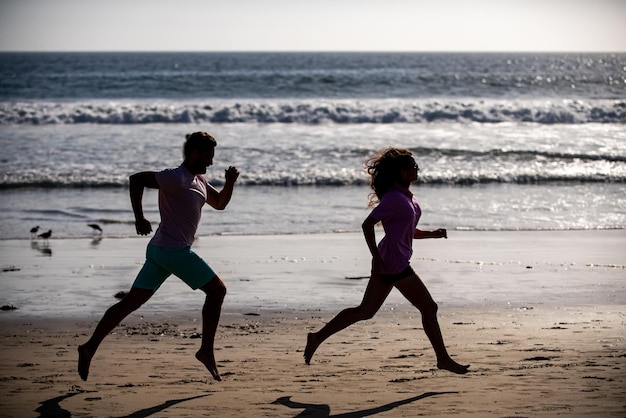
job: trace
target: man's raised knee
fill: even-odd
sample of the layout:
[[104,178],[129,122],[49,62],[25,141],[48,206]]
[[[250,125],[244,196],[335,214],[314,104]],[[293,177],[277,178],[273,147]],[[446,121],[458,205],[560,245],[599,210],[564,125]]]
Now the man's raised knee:
[[225,295],[226,295],[227,291],[225,284],[220,280],[218,276],[215,276],[204,286],[201,289],[209,296],[215,298],[224,299]]
[[213,294],[217,297],[219,297],[222,299],[226,296],[227,292],[227,289],[225,285],[220,281],[218,285],[213,289],[212,290]]

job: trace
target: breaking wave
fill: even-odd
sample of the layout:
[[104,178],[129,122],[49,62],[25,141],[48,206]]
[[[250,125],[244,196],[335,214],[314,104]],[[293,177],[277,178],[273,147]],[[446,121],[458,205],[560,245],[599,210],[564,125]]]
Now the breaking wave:
[[575,100],[549,101],[435,100],[410,101],[388,100],[338,101],[311,100],[292,102],[279,101],[273,102],[222,102],[218,103],[182,102],[27,102],[0,103],[0,125],[15,124],[41,125],[50,124],[102,124],[201,123],[286,123],[309,124],[333,123],[344,124],[366,124],[449,122],[472,122],[479,123],[524,122],[543,124],[626,123],[626,101],[608,100],[579,101]]

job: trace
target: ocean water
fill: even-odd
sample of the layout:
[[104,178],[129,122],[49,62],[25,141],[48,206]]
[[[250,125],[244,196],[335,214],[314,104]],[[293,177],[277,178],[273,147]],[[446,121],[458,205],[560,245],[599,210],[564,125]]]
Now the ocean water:
[[[236,165],[242,173],[231,204],[224,213],[206,209],[197,235],[230,234],[281,234],[356,231],[367,214],[369,188],[362,163],[374,152],[391,145],[411,149],[423,171],[413,189],[423,208],[422,226],[463,230],[526,230],[625,229],[626,221],[626,54],[458,54],[366,53],[2,53],[0,63],[0,238],[28,238],[31,226],[53,231],[53,238],[91,236],[87,223],[98,222],[110,238],[135,235],[127,187],[130,173],[176,166],[182,161],[182,144],[186,133],[202,129],[213,134],[218,142],[215,164],[206,175],[219,188],[225,167]],[[158,224],[156,193],[149,191],[143,196],[147,217]]]

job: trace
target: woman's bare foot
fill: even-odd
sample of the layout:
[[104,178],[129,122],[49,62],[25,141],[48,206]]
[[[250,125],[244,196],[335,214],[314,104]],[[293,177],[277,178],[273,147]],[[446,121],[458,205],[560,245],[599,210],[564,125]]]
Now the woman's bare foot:
[[202,363],[207,369],[215,380],[220,381],[222,380],[220,375],[217,369],[216,363],[214,357],[212,353],[208,354],[201,351],[198,351],[195,355],[196,359]]
[[94,354],[83,345],[78,347],[78,353],[79,357],[78,362],[78,372],[82,380],[86,381],[89,373],[90,363]]
[[307,342],[306,347],[304,351],[304,357],[306,365],[310,364],[310,361],[319,345],[317,338],[315,333],[309,333],[307,336]]
[[450,358],[444,361],[439,361],[436,366],[440,369],[445,370],[458,374],[466,374],[469,370],[470,365],[461,365]]

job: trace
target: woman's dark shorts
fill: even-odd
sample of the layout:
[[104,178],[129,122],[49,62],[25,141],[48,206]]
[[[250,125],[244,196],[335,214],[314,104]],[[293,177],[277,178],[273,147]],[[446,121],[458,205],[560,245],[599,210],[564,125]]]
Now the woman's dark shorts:
[[402,272],[393,274],[381,274],[380,276],[383,281],[388,284],[392,285],[398,281],[411,276],[411,275],[415,275],[415,273],[411,266],[406,267]]

